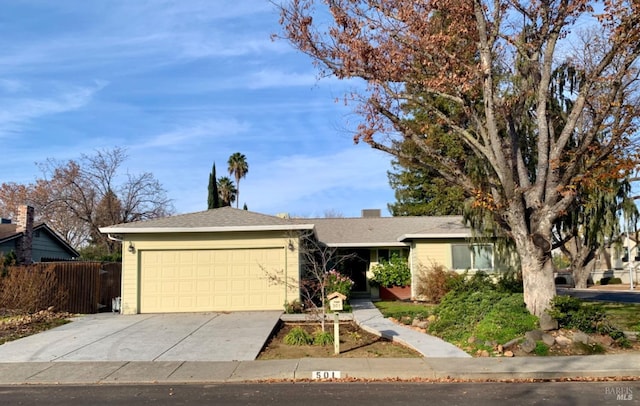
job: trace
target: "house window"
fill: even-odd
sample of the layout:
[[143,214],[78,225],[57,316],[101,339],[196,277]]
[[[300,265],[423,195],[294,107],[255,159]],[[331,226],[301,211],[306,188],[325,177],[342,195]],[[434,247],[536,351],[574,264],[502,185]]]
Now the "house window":
[[378,249],[377,252],[377,261],[379,262],[388,261],[391,257],[394,254],[402,258],[408,258],[408,251],[409,250],[400,248],[401,249]]
[[[621,257],[622,262],[629,262],[629,247],[623,247],[622,258]],[[632,257],[634,261],[639,261],[640,259],[639,250],[635,247],[636,255]],[[634,248],[631,249],[632,256],[634,252]]]
[[452,245],[452,265],[453,269],[466,269],[489,270],[494,269],[494,263],[493,246],[489,244],[478,244],[466,245],[459,244],[455,245]]

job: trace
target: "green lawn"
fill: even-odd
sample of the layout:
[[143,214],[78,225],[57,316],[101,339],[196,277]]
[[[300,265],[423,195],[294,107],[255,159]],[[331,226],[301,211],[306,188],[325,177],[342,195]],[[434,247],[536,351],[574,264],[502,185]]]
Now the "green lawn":
[[624,303],[596,302],[584,302],[593,305],[599,305],[606,312],[608,320],[614,325],[624,331],[636,331],[640,332],[640,304]]
[[415,318],[425,319],[432,313],[432,309],[437,305],[398,301],[382,301],[373,303],[380,310],[384,317],[392,317],[398,320],[410,323]]

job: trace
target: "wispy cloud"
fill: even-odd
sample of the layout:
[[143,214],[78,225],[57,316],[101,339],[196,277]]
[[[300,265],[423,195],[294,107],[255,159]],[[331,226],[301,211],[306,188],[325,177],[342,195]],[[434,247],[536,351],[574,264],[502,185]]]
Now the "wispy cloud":
[[246,82],[246,86],[250,89],[258,89],[278,87],[286,87],[305,86],[310,87],[318,84],[318,80],[317,75],[312,72],[304,73],[287,72],[279,70],[269,69],[265,69],[252,73]]
[[196,140],[205,138],[208,140],[221,136],[232,136],[246,131],[249,127],[247,123],[232,119],[208,119],[180,127],[173,130],[152,136],[149,140],[133,147],[135,149],[155,147],[169,148],[176,147],[192,146]]
[[89,103],[96,92],[100,91],[107,84],[104,82],[100,82],[91,87],[79,87],[67,89],[56,96],[40,97],[24,97],[0,98],[0,137],[5,137],[20,131],[31,122],[41,117],[79,109]]

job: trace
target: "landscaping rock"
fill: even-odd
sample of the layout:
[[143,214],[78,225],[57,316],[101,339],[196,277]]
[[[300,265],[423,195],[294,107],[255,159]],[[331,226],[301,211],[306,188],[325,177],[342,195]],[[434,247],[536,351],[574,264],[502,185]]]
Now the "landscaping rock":
[[589,344],[590,340],[590,336],[585,333],[581,331],[578,331],[574,332],[573,337],[572,337],[574,342],[579,342],[585,344]]
[[521,350],[527,353],[529,353],[533,352],[536,347],[536,341],[528,338],[524,340],[520,345]]
[[539,318],[539,321],[541,330],[546,331],[557,330],[558,328],[558,322],[546,313],[542,313],[544,314]]
[[541,330],[533,330],[525,333],[525,338],[528,340],[535,341],[533,342],[541,340],[543,335],[543,331]]
[[470,344],[471,344],[475,343],[476,339],[474,336],[472,336],[468,338],[467,342]]
[[427,328],[429,323],[427,321],[423,321],[416,318],[417,319],[413,319],[412,324],[413,327],[416,327],[420,329],[425,329]]
[[555,337],[555,343],[560,346],[568,346],[572,344],[572,340],[569,338],[562,335],[557,335],[559,336]]
[[510,348],[516,345],[520,342],[520,338],[516,338],[512,340],[511,340],[501,346],[505,349]]
[[509,351],[505,351],[503,355],[506,357],[514,357],[514,353],[513,352],[508,350]]
[[547,346],[551,346],[554,345],[555,341],[555,337],[554,337],[550,334],[546,333],[541,336],[542,340]]
[[604,346],[609,347],[613,344],[615,340],[611,337],[608,335],[598,335],[593,337],[592,336],[592,340]]

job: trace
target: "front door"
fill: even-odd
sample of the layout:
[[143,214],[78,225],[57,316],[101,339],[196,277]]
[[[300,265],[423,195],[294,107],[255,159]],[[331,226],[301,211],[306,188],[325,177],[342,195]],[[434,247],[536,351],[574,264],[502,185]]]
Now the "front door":
[[355,282],[351,292],[361,293],[368,292],[368,286],[366,274],[370,263],[370,250],[366,249],[357,249],[355,250],[344,251],[340,254],[348,256],[345,261],[341,265],[341,272]]

